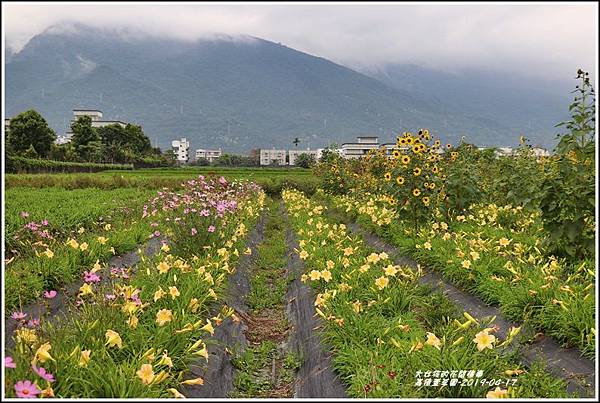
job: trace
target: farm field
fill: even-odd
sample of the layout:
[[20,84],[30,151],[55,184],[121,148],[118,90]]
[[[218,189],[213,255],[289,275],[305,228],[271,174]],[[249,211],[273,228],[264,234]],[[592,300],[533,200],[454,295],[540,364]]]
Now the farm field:
[[214,398],[594,398],[596,386],[596,290],[595,153],[593,137],[583,129],[563,136],[553,156],[537,156],[523,137],[514,157],[499,156],[466,143],[443,145],[424,128],[397,136],[395,150],[375,150],[358,159],[348,159],[328,149],[312,170],[190,168],[85,174],[7,176],[5,244],[5,388],[7,397]]

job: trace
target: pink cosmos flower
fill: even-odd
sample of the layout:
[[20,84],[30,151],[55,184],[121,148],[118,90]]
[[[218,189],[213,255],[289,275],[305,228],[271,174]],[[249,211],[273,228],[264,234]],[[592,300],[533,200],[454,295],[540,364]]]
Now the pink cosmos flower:
[[6,368],[16,368],[16,364],[11,356],[6,356],[4,360],[4,364]]
[[28,314],[21,311],[16,311],[10,316],[15,320],[23,320],[27,315]]
[[155,231],[153,235],[155,236],[153,237],[159,237],[161,235],[160,231]]
[[40,320],[39,318],[35,318],[28,321],[27,326],[32,328],[36,327],[40,325]]
[[43,226],[47,226],[48,225],[48,221],[49,220],[45,219],[41,221],[41,223]]
[[18,381],[14,386],[17,397],[22,398],[36,398],[41,392],[39,388],[29,380],[25,380],[23,381]]
[[192,228],[191,231],[191,235],[194,236],[198,233],[197,232],[196,228]]
[[101,279],[96,273],[85,271],[84,274],[84,281],[87,282],[100,282],[101,280]]
[[55,380],[54,375],[46,371],[43,367],[37,367],[33,364],[32,363],[32,367],[35,373],[43,379],[49,382],[54,382]]
[[22,211],[20,214],[20,215],[22,218],[26,218],[29,217],[29,213],[28,212]]
[[57,291],[53,290],[49,290],[51,291],[45,291],[44,293],[44,297],[48,299],[52,299],[52,298],[56,297],[57,293]]
[[226,185],[227,183],[226,179],[225,179],[222,175],[219,180],[219,181],[221,184],[222,185]]
[[211,233],[215,231],[215,229],[216,229],[214,225],[210,225],[207,230],[207,231]]
[[105,299],[110,301],[111,300],[115,300],[116,298],[117,297],[113,294],[105,294]]
[[201,216],[205,216],[205,217],[209,216],[210,213],[209,210],[205,209],[203,209],[200,213]]

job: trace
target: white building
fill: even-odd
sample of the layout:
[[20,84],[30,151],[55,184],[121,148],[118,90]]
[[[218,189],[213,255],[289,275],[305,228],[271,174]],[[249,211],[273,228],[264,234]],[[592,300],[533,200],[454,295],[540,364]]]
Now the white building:
[[546,156],[550,156],[550,152],[546,149],[541,147],[532,147],[532,150],[535,156],[538,157]]
[[352,159],[359,158],[366,155],[370,150],[377,150],[379,147],[378,137],[374,136],[359,136],[356,143],[343,143],[341,147],[342,151],[342,155],[346,158]]
[[286,158],[286,154],[287,154],[286,150],[266,149],[260,149],[260,165],[264,166],[271,165],[279,165],[279,166],[287,164]]
[[319,154],[319,150],[313,150],[307,149],[305,150],[289,150],[289,165],[291,166],[295,165],[296,159],[297,159],[299,155],[304,154],[312,155],[315,159],[316,162],[320,157],[321,152],[322,154],[322,148],[320,153]]
[[178,162],[183,163],[187,163],[189,160],[189,154],[190,142],[185,138],[180,138],[182,139],[172,141],[172,148]]
[[89,116],[92,121],[92,127],[96,127],[95,128],[107,126],[113,124],[117,124],[125,128],[126,123],[121,121],[115,120],[102,120],[103,115],[102,111],[98,110],[93,110],[75,109],[73,111],[74,117],[71,122],[76,121],[79,117],[84,116]]
[[57,135],[57,137],[54,143],[59,145],[69,143],[71,140],[71,138],[66,136],[67,135]]
[[[124,128],[127,126],[127,123],[121,121],[115,120],[102,120],[103,114],[101,110],[73,109],[73,118],[70,123],[72,124],[80,117],[85,116],[89,116],[91,119],[91,123],[92,127],[97,128],[106,126],[114,124],[117,124]],[[59,144],[69,143],[73,134],[70,128],[70,124],[68,129],[64,136],[58,136],[56,143]]]
[[219,148],[218,150],[198,149],[196,149],[195,154],[195,159],[197,160],[201,158],[205,158],[206,159],[211,163],[222,155],[222,150]]

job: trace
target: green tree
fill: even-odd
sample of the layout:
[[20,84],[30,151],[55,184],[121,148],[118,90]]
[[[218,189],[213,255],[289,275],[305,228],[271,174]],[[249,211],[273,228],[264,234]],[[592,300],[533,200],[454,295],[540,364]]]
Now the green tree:
[[80,116],[76,121],[71,124],[71,129],[73,133],[71,138],[71,142],[76,151],[79,158],[86,161],[90,161],[94,160],[98,151],[98,144],[102,144],[99,136],[96,130],[92,125],[91,117],[87,116]]
[[316,161],[314,155],[305,153],[300,153],[297,157],[295,161],[295,165],[296,165],[303,168],[310,168],[315,165]]
[[7,136],[7,143],[12,151],[16,153],[21,154],[33,147],[38,155],[44,157],[49,153],[51,146],[56,139],[56,134],[48,125],[45,119],[35,110],[29,110],[20,114],[10,120],[10,129]]

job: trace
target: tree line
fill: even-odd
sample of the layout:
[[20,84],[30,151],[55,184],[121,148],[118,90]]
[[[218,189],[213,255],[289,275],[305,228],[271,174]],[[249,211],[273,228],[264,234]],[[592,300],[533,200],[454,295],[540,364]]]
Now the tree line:
[[93,127],[91,117],[87,116],[81,116],[71,123],[72,136],[70,142],[63,144],[55,144],[57,137],[55,132],[40,113],[32,109],[21,113],[11,119],[6,134],[6,144],[5,151],[8,156],[20,156],[29,158],[42,159],[70,162],[85,162],[119,164],[128,163],[152,166],[166,166],[173,165],[175,161],[172,151],[162,153],[160,148],[151,146],[150,140],[143,131],[141,126],[129,123],[124,126],[117,123],[101,127]]

